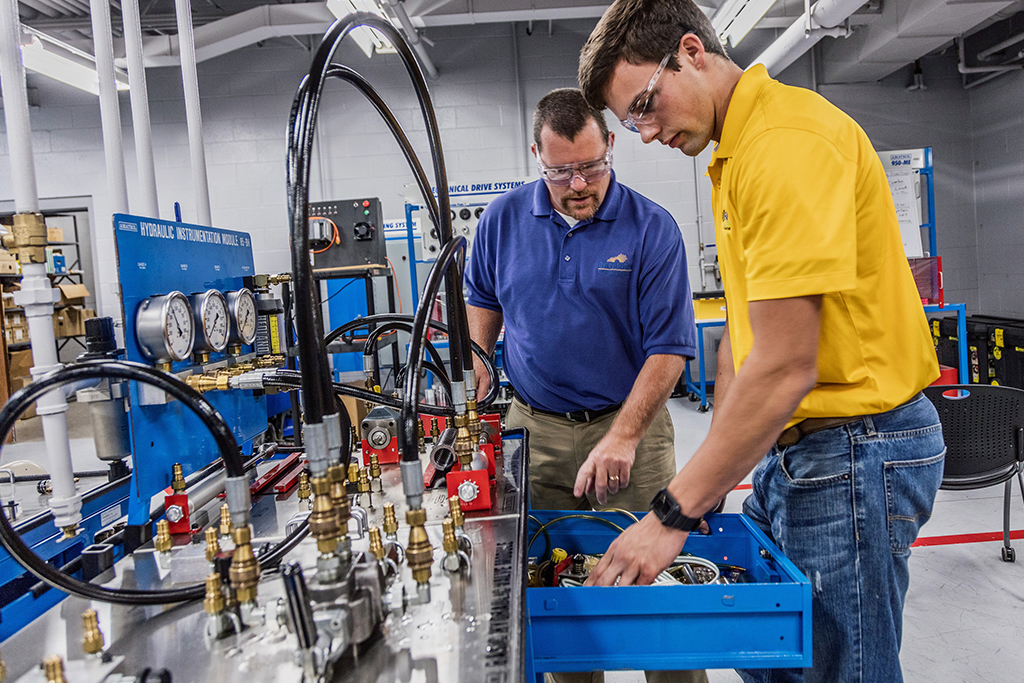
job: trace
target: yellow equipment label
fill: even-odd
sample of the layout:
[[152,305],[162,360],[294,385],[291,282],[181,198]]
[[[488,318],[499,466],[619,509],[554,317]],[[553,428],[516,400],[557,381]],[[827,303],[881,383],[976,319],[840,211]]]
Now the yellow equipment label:
[[1004,333],[1003,329],[999,328],[995,328],[995,343],[997,347],[1003,347],[1004,345],[1003,333]]
[[270,331],[270,341],[273,354],[281,354],[280,343],[280,336],[279,332],[278,319],[276,315],[269,315]]
[[996,347],[993,351],[993,355],[996,360],[1002,359],[1001,358],[1002,352],[1000,348]]

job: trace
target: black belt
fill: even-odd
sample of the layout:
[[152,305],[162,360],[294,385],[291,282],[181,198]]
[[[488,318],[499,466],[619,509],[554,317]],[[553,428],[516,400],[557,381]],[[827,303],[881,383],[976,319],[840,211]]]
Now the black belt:
[[[814,433],[842,426],[861,420],[867,416],[854,416],[850,417],[839,417],[807,418],[784,430],[776,441],[777,446],[784,448],[795,445],[804,437]],[[922,394],[920,392],[902,405],[905,405],[919,398]]]
[[622,403],[617,403],[598,410],[590,410],[586,409],[569,412],[555,412],[542,409],[531,406],[518,392],[513,391],[514,398],[532,411],[541,414],[562,418],[572,422],[583,423],[587,423],[614,412],[621,408]]

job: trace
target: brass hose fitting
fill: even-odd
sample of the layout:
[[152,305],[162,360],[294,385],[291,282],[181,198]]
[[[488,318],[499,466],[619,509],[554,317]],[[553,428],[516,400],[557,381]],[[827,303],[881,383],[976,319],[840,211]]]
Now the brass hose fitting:
[[350,463],[348,467],[347,478],[348,483],[357,484],[359,476],[359,465],[356,463]]
[[447,553],[457,553],[458,549],[458,542],[455,536],[453,521],[450,517],[444,519],[442,523],[443,531],[443,550]]
[[235,549],[229,571],[229,578],[232,586],[240,603],[252,603],[256,601],[257,593],[257,585],[260,574],[259,565],[252,548],[251,541],[251,529],[246,526],[234,529],[232,535],[235,545]]
[[431,420],[430,437],[431,435],[432,442],[436,444],[439,438],[440,434],[439,423],[437,418],[433,417]]
[[166,519],[162,519],[157,522],[157,533],[154,542],[154,547],[158,552],[163,553],[169,552],[173,546],[173,540],[169,531],[169,523]]
[[382,540],[381,532],[378,527],[370,527],[368,531],[369,537],[369,549],[372,555],[379,561],[383,560],[386,555]]
[[334,508],[330,495],[330,483],[327,477],[316,477],[311,480],[311,488],[315,497],[312,511],[309,520],[309,530],[316,540],[318,549],[321,554],[329,554],[335,552],[341,532],[338,516]]
[[211,526],[206,529],[205,534],[206,547],[205,550],[205,556],[208,562],[213,562],[221,550],[218,537],[218,530]]
[[186,377],[186,383],[197,392],[201,394],[209,391],[227,389],[227,382],[225,378],[223,389],[220,386],[220,380],[217,375],[205,374],[194,374]]
[[99,629],[97,612],[93,609],[89,609],[82,613],[83,625],[83,651],[88,655],[95,655],[102,651],[104,644],[104,638],[102,633]]
[[351,425],[350,429],[351,449],[353,453],[358,450],[359,446],[359,441],[357,429],[355,425]]
[[225,608],[225,601],[222,588],[220,574],[213,572],[206,579],[206,590],[204,600],[204,609],[206,613],[212,616],[221,614]]
[[67,683],[64,673],[64,663],[62,659],[59,655],[53,655],[44,659],[43,664],[44,673],[46,677],[47,683]]
[[384,517],[382,527],[385,537],[389,540],[397,541],[397,534],[398,526],[394,504],[389,502],[384,504]]
[[171,486],[172,490],[176,495],[181,493],[185,490],[186,485],[181,464],[175,463],[172,468],[172,479]]
[[370,487],[368,472],[367,468],[359,468],[357,486],[357,491],[360,495],[369,493]]
[[479,443],[479,439],[482,429],[478,413],[477,399],[468,399],[466,403],[467,409],[467,418],[468,422],[467,426],[475,444]]
[[346,533],[351,512],[346,486],[346,475],[344,467],[340,465],[336,465],[328,468],[327,477],[330,483],[330,495],[332,504],[337,513],[339,525],[342,534]]
[[419,584],[428,584],[431,575],[432,555],[433,550],[424,526],[426,522],[426,513],[423,508],[409,510],[406,514],[407,522],[410,526],[408,544],[406,550],[406,559],[415,581]]
[[473,456],[476,447],[476,443],[471,434],[468,427],[469,421],[467,414],[456,414],[453,421],[457,431],[454,450],[463,468],[467,468],[472,464]]
[[370,456],[369,473],[371,481],[371,490],[382,491],[383,489],[383,485],[381,481],[382,471],[377,454],[372,452]]
[[308,473],[304,471],[299,476],[298,499],[302,502],[308,502],[311,497],[311,491]]
[[425,451],[425,447],[426,443],[425,440],[426,432],[422,420],[418,421],[418,447],[420,452]]
[[224,503],[221,507],[220,511],[219,532],[220,536],[231,536],[233,529],[233,525],[231,519],[229,507],[227,503]]
[[461,502],[458,496],[450,496],[449,501],[450,515],[454,529],[460,531],[464,523],[464,515],[461,509]]

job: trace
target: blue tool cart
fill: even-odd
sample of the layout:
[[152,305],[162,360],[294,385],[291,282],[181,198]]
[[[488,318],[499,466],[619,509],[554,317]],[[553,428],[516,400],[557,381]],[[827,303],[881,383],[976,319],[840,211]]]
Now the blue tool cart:
[[[527,680],[543,681],[543,672],[615,670],[679,670],[709,668],[804,668],[812,665],[811,608],[812,593],[809,581],[746,516],[739,514],[709,515],[710,535],[690,534],[683,551],[722,564],[744,567],[755,583],[621,587],[527,588]],[[570,553],[603,554],[618,532],[584,517],[564,520],[547,528],[548,539],[537,533],[538,525],[573,512],[535,511],[528,530],[533,545],[527,554],[540,553],[547,542]],[[621,526],[630,521],[619,513],[597,512],[591,514]]]

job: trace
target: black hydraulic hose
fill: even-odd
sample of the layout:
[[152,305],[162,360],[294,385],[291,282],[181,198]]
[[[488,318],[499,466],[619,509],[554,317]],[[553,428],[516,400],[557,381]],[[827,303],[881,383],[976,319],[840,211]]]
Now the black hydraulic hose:
[[[410,324],[410,332],[414,316],[406,314],[379,314],[371,316],[366,316],[346,323],[336,328],[326,335],[324,343],[328,344],[352,331],[370,325],[402,321]],[[483,361],[490,380],[490,387],[488,393],[482,398],[478,398],[478,407],[482,409],[490,406],[497,397],[499,390],[499,379],[498,372],[493,360],[480,346],[471,340],[470,343],[472,352]],[[429,320],[429,328],[448,334],[449,326],[440,321]],[[425,339],[424,344],[428,343]]]
[[273,549],[258,558],[261,569],[269,569],[279,564],[286,554],[292,550],[309,534],[308,517],[302,521],[298,527]]
[[[449,402],[451,402],[451,386],[446,374],[443,373],[434,363],[427,361],[423,361],[422,366],[423,370],[431,372],[435,378],[445,391]],[[402,367],[397,376],[395,382],[396,387],[402,383],[409,366],[407,365]],[[421,411],[424,404],[420,404]]]
[[[152,385],[179,400],[197,415],[214,436],[229,476],[243,476],[245,471],[240,450],[228,425],[208,401],[176,377],[138,363],[119,361],[91,361],[59,369],[16,392],[0,410],[0,443],[5,441],[19,415],[39,398],[57,387],[82,380],[112,378],[133,380]],[[166,590],[110,589],[84,582],[62,573],[45,562],[29,548],[11,525],[5,514],[0,514],[0,540],[5,548],[21,565],[38,578],[59,590],[85,598],[121,604],[136,605],[166,604],[201,599],[205,593],[205,585]]]
[[[418,461],[418,428],[419,420],[418,413],[420,378],[423,361],[422,346],[427,334],[431,306],[423,304],[433,300],[446,273],[457,270],[457,264],[464,262],[467,240],[463,237],[457,237],[445,244],[429,273],[425,284],[423,300],[416,313],[409,353],[408,364],[412,371],[406,373],[403,400],[400,418],[399,445],[401,459],[406,462]],[[456,360],[453,352],[453,382],[458,381],[455,376]],[[450,346],[450,351],[454,352],[454,348]]]
[[[391,407],[400,410],[402,406],[401,398],[396,398],[357,387],[334,382],[332,389],[338,395],[345,395],[368,402]],[[264,387],[282,388],[288,390],[299,390],[301,379],[297,373],[290,375],[279,370],[276,374],[264,376]],[[449,417],[454,416],[454,407],[420,404],[420,411],[425,415]]]
[[[370,333],[365,342],[363,352],[364,356],[375,355],[379,341],[386,333],[398,330],[405,331],[411,333],[413,324],[402,321],[394,321],[382,325]],[[429,340],[424,340],[424,346],[428,354],[431,356],[433,363],[444,376],[447,381],[449,375],[444,369],[444,362],[433,345]],[[438,375],[438,371],[434,371],[434,375]],[[395,386],[399,386],[397,380]]]

